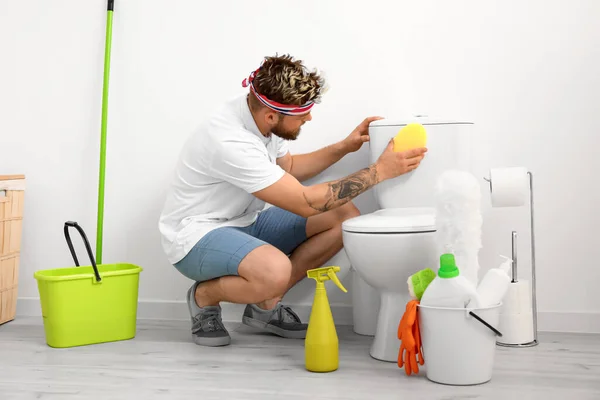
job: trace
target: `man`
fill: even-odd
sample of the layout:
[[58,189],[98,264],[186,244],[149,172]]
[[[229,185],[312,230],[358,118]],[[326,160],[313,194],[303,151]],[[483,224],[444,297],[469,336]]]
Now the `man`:
[[194,132],[183,148],[159,223],[163,246],[169,260],[178,271],[195,282],[186,295],[191,316],[193,340],[199,345],[221,346],[230,344],[230,335],[222,323],[220,301],[247,304],[242,319],[244,324],[288,338],[304,338],[307,327],[290,308],[279,303],[285,293],[305,276],[307,270],[321,266],[343,248],[341,222],[360,214],[351,200],[380,182],[416,169],[427,150],[419,149],[402,153],[393,153],[392,142],[375,164],[339,180],[308,186],[299,183],[322,172],[347,154],[358,150],[369,140],[368,125],[379,117],[368,117],[342,141],[308,154],[290,155],[287,142],[297,138],[304,123],[311,120],[311,107],[320,101],[324,86],[323,79],[315,72],[308,72],[300,62],[287,55],[266,58],[258,69],[242,82],[249,92],[228,102]]

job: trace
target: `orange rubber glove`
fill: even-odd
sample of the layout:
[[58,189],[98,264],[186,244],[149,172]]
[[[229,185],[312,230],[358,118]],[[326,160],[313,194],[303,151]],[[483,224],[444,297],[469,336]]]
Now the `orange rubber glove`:
[[424,358],[422,352],[422,346],[420,330],[419,322],[417,317],[416,316],[415,321],[415,322],[413,326],[413,335],[415,339],[416,347],[416,351],[417,361],[420,365],[424,365]]
[[398,328],[398,337],[401,342],[398,358],[398,365],[400,368],[404,367],[407,375],[415,374],[419,372],[418,364],[424,365],[424,361],[421,350],[421,341],[419,325],[418,326],[417,310],[418,300],[412,300],[407,303],[405,311]]

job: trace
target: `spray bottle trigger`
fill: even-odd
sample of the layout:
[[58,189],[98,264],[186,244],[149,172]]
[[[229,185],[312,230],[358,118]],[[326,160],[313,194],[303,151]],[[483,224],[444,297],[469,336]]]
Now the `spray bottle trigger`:
[[[342,284],[335,273],[333,268],[327,271],[327,275],[329,276],[330,280],[332,280],[340,289],[341,290],[346,293],[348,291],[347,290]],[[336,269],[339,270],[339,267]]]

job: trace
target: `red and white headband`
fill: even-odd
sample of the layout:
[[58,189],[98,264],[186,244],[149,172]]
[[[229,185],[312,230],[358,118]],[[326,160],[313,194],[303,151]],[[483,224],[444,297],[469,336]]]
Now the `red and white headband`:
[[243,80],[242,85],[244,88],[249,86],[254,95],[266,106],[273,110],[285,115],[302,115],[307,113],[311,111],[312,107],[314,106],[314,102],[310,101],[301,106],[293,105],[287,105],[279,103],[269,99],[265,96],[257,92],[253,84],[253,81],[260,68],[251,73],[249,77]]

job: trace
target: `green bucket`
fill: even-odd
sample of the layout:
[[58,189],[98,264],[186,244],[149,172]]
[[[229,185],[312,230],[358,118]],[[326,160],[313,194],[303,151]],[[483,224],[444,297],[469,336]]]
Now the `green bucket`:
[[[77,267],[71,267],[36,271],[34,275],[38,285],[46,342],[50,347],[63,348],[132,339],[136,333],[139,275],[143,268],[132,264],[124,263],[96,265],[88,240],[82,228],[75,222],[65,222],[64,232],[68,245]],[[82,236],[92,265],[80,267],[69,234],[69,227],[75,227]]]

